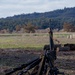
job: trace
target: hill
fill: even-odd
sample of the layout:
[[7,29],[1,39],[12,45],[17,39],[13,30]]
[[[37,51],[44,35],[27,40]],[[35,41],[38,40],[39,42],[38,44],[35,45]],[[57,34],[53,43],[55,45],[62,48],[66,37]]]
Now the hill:
[[[40,13],[35,12],[30,14],[27,14],[15,15],[11,17],[4,18],[0,18],[0,30],[7,29],[9,29],[11,31],[15,30],[17,25],[21,27],[23,27],[23,26],[28,24],[29,23],[33,24],[34,26],[38,26],[39,28],[44,29],[50,26],[49,25],[52,27],[50,28],[57,29],[55,28],[62,29],[64,21],[65,22],[67,22],[73,24],[71,25],[75,25],[75,7],[71,7],[73,8],[68,8],[60,9],[48,12]],[[51,23],[50,24],[50,19],[52,19]]]

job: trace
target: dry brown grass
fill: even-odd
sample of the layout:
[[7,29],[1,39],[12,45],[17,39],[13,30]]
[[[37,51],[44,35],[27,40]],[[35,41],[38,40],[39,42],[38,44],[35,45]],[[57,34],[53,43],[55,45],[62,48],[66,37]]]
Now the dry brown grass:
[[[0,48],[27,48],[25,49],[29,48],[36,49],[34,48],[38,49],[42,49],[45,44],[49,44],[49,37],[48,33],[33,33],[35,34],[29,33],[31,34],[1,34],[0,37]],[[67,35],[71,35],[70,34],[64,33],[54,33],[54,41],[56,39],[60,41],[61,44],[68,43],[75,43],[75,38],[71,39],[67,38]],[[56,41],[55,43],[57,43]]]

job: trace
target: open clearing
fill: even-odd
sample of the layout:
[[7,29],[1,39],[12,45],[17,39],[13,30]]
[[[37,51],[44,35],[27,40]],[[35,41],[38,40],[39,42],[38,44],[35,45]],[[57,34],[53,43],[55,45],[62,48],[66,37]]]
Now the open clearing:
[[[49,44],[49,34],[47,33],[32,33],[34,34],[30,33],[28,34],[24,33],[26,34],[0,34],[0,48],[4,49],[5,48],[20,48],[31,49],[29,48],[34,49],[42,49],[45,44]],[[75,38],[72,39],[68,38],[67,37],[73,34],[75,35],[75,33],[54,33],[54,39],[55,39],[59,40],[61,44],[68,43],[74,43],[75,45]],[[56,41],[55,43],[57,43]]]

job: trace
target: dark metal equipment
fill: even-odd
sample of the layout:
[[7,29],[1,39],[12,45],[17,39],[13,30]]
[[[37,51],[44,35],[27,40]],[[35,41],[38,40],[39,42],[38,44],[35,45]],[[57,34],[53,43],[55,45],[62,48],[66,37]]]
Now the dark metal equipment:
[[15,68],[10,72],[9,72],[4,75],[11,75],[15,72],[18,71],[17,74],[14,75],[62,75],[60,74],[64,75],[64,73],[59,72],[58,68],[54,66],[54,62],[56,59],[56,50],[54,50],[54,46],[53,37],[53,33],[51,29],[50,30],[49,34],[50,40],[50,45],[49,46],[51,47],[47,48],[47,46],[44,46],[44,55],[42,55],[42,56],[30,61],[30,62],[27,63],[20,66],[21,67]]

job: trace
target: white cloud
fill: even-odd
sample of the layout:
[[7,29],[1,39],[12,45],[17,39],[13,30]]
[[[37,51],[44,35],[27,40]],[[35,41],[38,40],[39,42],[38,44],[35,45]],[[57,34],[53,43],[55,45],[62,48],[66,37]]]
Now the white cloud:
[[0,0],[0,17],[2,17],[11,16],[17,14],[15,15],[25,13],[40,12],[44,12],[51,11],[57,9],[61,9],[65,7],[74,7],[75,5],[75,0]]

